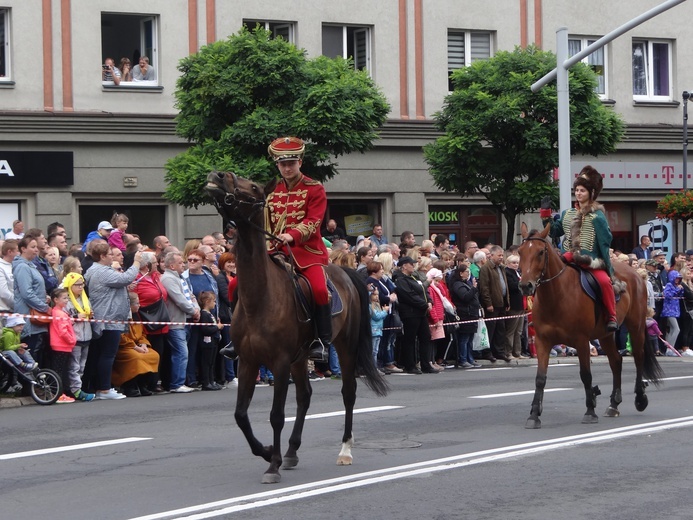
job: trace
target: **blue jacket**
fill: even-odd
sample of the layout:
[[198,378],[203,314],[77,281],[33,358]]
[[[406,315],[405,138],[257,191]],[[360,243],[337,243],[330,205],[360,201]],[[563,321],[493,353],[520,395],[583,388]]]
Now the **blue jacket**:
[[388,311],[382,310],[376,312],[371,305],[370,310],[371,322],[372,336],[377,337],[382,336],[383,332],[383,327],[384,319],[388,316]]
[[[14,279],[14,312],[21,314],[30,314],[30,308],[43,312],[48,312],[49,308],[46,302],[46,292],[44,279],[36,267],[34,263],[27,260],[21,256],[16,256],[12,263]],[[22,333],[22,337],[49,331],[47,325],[35,325],[26,320],[26,325]]]
[[681,277],[679,272],[673,269],[669,271],[668,276],[669,283],[664,287],[663,293],[664,299],[661,317],[680,317],[680,303],[679,298],[683,297],[684,290],[681,284],[677,285],[675,284],[675,280]]

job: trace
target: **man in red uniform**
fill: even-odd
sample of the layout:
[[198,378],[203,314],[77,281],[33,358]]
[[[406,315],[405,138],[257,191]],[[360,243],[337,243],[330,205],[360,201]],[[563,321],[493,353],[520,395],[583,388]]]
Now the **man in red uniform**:
[[[321,224],[326,210],[326,192],[319,182],[304,176],[300,170],[305,149],[303,141],[296,137],[283,137],[275,140],[270,144],[268,151],[278,168],[282,178],[278,182],[273,192],[268,195],[266,203],[265,218],[266,229],[281,240],[268,243],[269,253],[282,252],[288,256],[292,255],[297,269],[309,280],[315,304],[314,318],[318,336],[310,346],[310,359],[327,362],[329,346],[332,340],[331,310],[324,266],[328,264],[328,254],[320,233]],[[235,349],[231,344],[219,351],[231,360],[236,358]],[[235,278],[229,285],[229,294],[232,295],[235,289]]]
[[327,350],[332,340],[331,310],[324,266],[328,264],[328,253],[321,236],[320,229],[326,211],[327,201],[324,187],[318,182],[304,175],[300,170],[305,150],[305,146],[302,140],[296,137],[282,137],[273,141],[268,148],[269,153],[275,162],[282,178],[272,193],[267,197],[266,218],[266,228],[282,242],[271,242],[269,246],[270,252],[279,251],[293,256],[296,267],[308,280],[312,289],[315,306],[314,317],[318,336],[311,346],[310,358],[319,361],[327,361]]

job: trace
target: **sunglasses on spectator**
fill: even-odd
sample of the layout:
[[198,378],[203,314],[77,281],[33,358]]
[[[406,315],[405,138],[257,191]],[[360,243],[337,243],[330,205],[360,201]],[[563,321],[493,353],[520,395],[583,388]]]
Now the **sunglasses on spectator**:
[[189,263],[200,262],[202,261],[202,259],[195,257],[191,257],[193,258],[188,258],[187,260]]
[[75,286],[82,287],[84,286],[84,283],[75,283],[71,286]]

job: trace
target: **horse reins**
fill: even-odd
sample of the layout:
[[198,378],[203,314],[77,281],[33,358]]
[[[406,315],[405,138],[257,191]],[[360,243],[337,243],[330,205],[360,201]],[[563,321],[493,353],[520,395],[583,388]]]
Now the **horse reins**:
[[[269,239],[283,244],[287,249],[289,261],[295,272],[295,266],[294,257],[289,244],[284,242],[277,236],[269,232],[263,227],[257,225],[252,220],[259,211],[263,211],[266,205],[266,201],[255,198],[240,192],[239,188],[234,187],[234,193],[225,192],[223,204],[233,208],[238,208],[243,204],[251,206],[251,212],[248,216],[242,215],[242,220],[255,230],[260,232]],[[302,308],[306,316],[310,317],[311,314],[304,303],[298,298],[297,291],[301,291],[297,281],[293,276],[289,276],[295,288],[294,295],[297,305],[297,309]],[[213,203],[219,212],[221,205],[217,200],[213,198]],[[298,320],[305,323],[311,319],[305,321],[298,315]],[[241,199],[239,195],[243,196],[245,200]]]
[[544,265],[539,277],[536,282],[536,286],[538,287],[543,284],[547,283],[555,279],[563,273],[566,269],[566,265],[564,264],[561,270],[555,275],[549,278],[544,278],[545,273],[548,268],[549,254],[549,247],[545,239],[538,237],[529,237],[523,240],[528,241],[532,241],[530,240],[540,241],[543,243],[545,256]]

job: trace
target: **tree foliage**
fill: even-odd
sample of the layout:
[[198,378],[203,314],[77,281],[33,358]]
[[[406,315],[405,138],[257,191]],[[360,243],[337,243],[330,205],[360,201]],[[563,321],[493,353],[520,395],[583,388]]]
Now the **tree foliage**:
[[[556,55],[530,47],[525,49],[516,48],[513,52],[499,52],[492,59],[474,62],[470,67],[457,70],[453,75],[454,91],[447,96],[442,110],[434,115],[437,127],[444,135],[424,148],[425,158],[437,187],[447,192],[456,192],[463,196],[481,194],[503,214],[508,224],[507,247],[512,243],[516,215],[539,208],[542,197],[549,195],[558,200],[557,187],[552,178],[552,170],[558,163],[557,89],[555,83],[533,93],[530,86],[556,66]],[[585,64],[579,64],[570,69],[571,153],[597,156],[614,151],[623,134],[624,126],[618,114],[603,105],[595,92],[596,76]]]
[[273,139],[286,135],[297,135],[306,141],[306,154],[302,170],[311,177],[321,181],[331,178],[337,173],[336,157],[353,152],[363,152],[371,148],[379,127],[385,122],[390,106],[367,72],[355,70],[351,60],[320,57],[308,59],[304,51],[260,28],[249,30],[245,28],[227,40],[213,43],[202,48],[199,53],[183,58],[178,67],[181,73],[176,90],[177,133],[192,143],[191,148],[167,162],[165,198],[188,207],[204,203],[204,188],[207,174],[213,170],[231,171],[260,182],[265,182],[278,174],[267,153],[267,147]]

